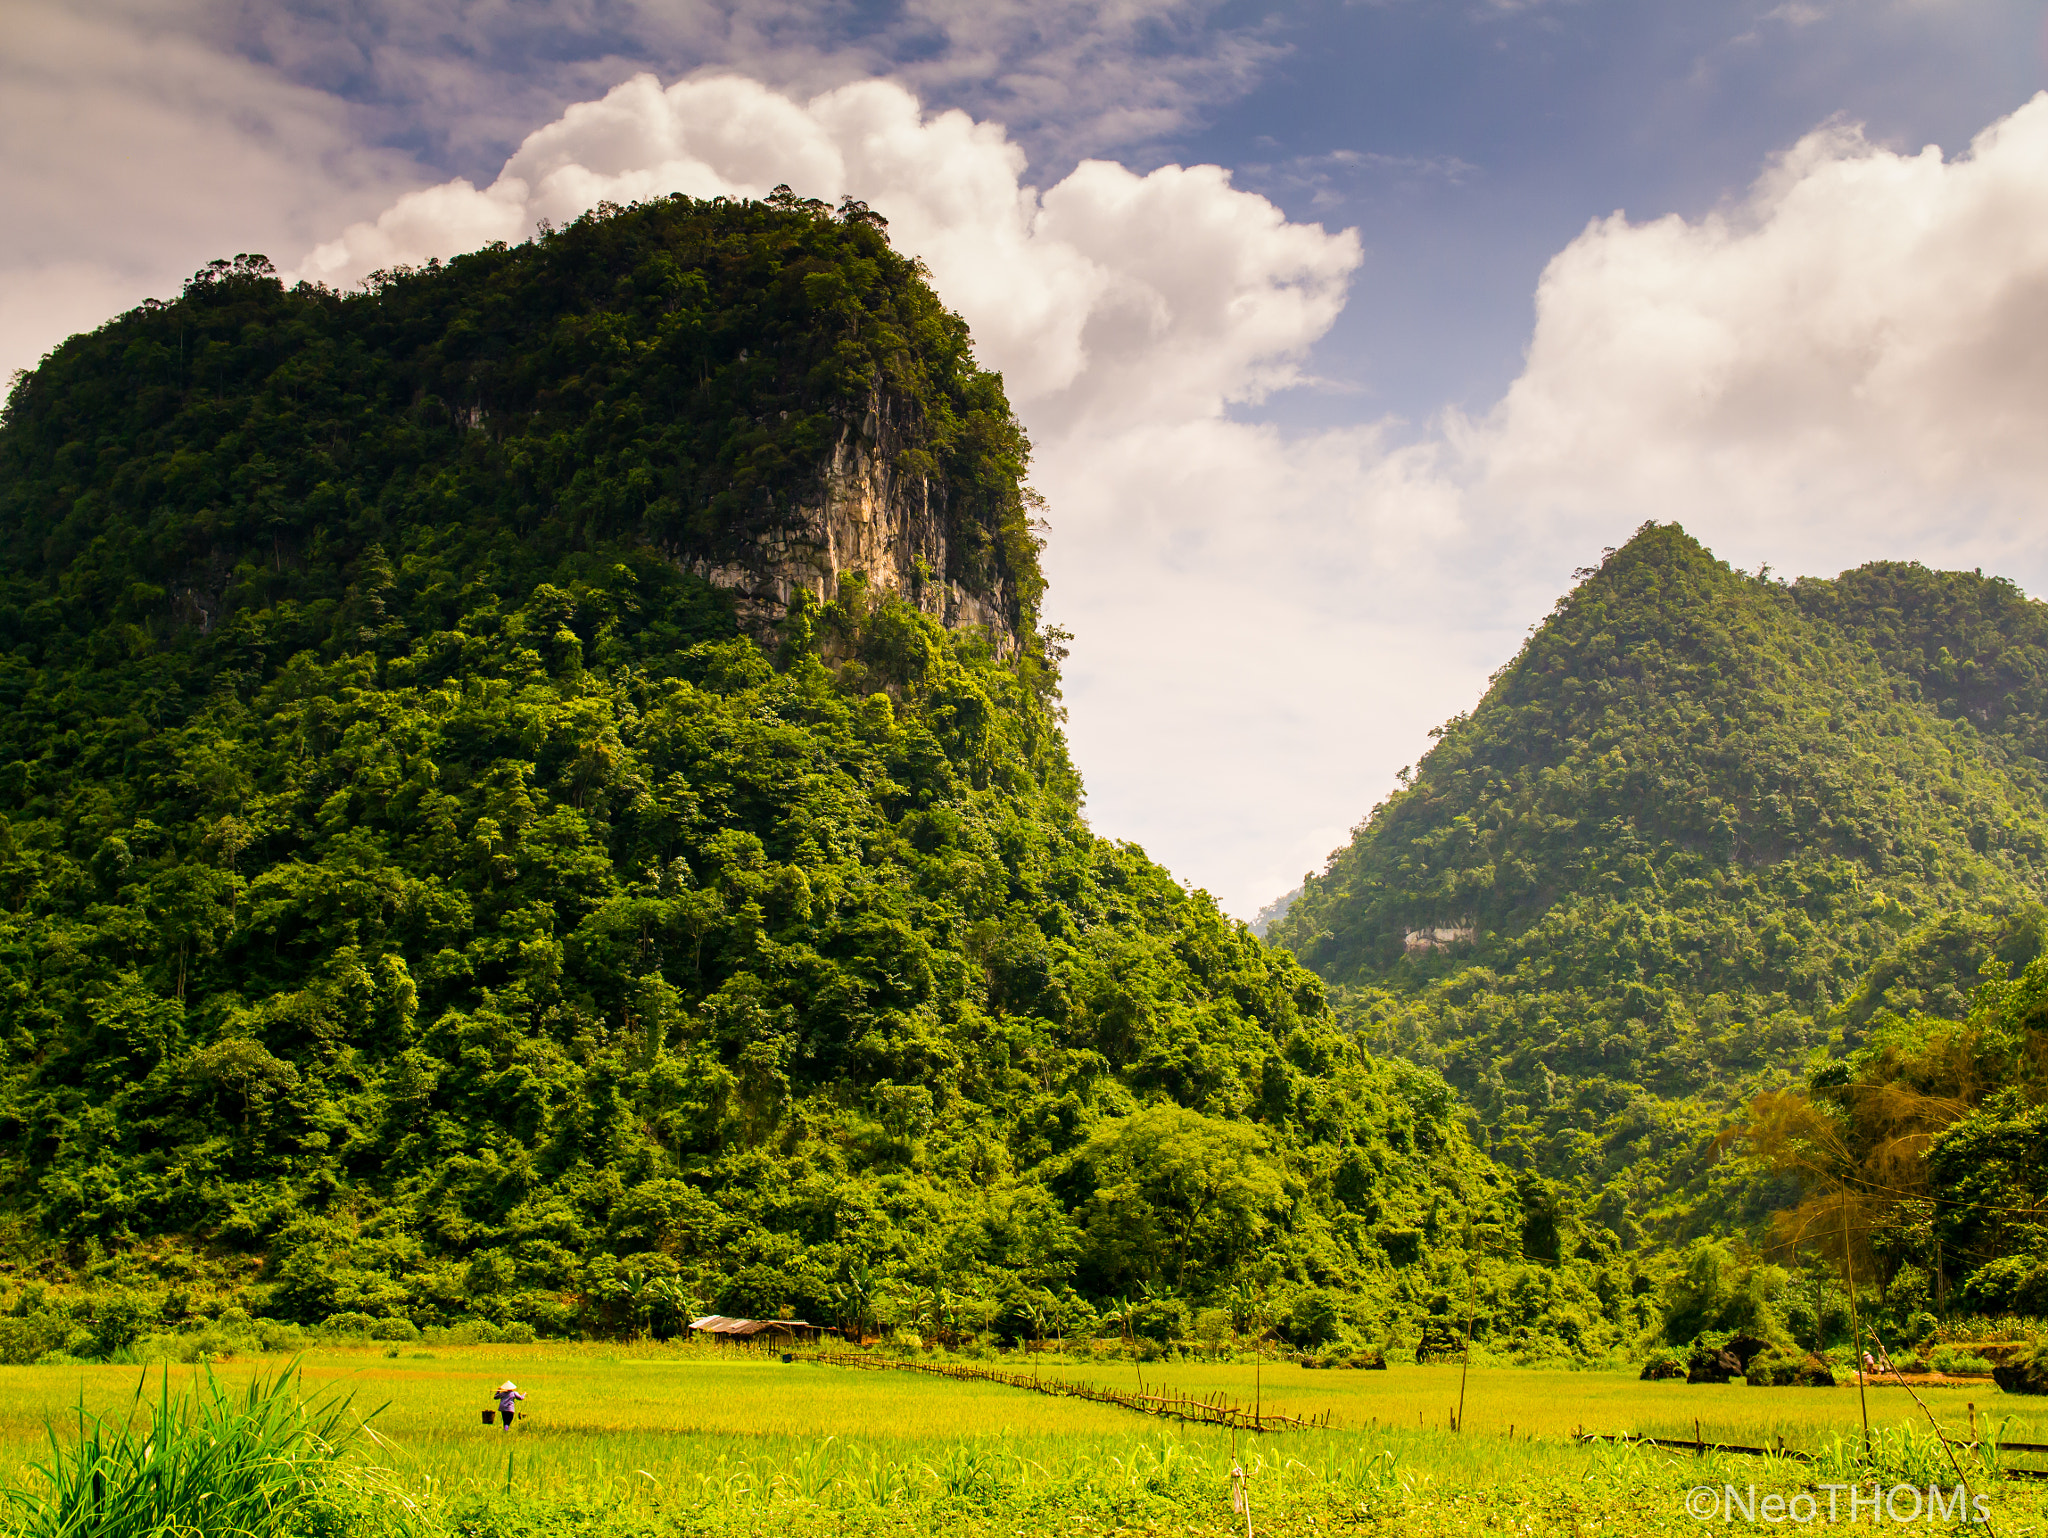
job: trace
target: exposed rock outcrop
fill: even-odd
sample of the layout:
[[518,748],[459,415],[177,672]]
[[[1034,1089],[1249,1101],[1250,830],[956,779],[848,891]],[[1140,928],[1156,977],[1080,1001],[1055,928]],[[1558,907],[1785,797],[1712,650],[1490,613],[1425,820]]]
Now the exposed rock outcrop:
[[1404,952],[1410,954],[1447,950],[1453,945],[1474,940],[1477,934],[1476,924],[1468,923],[1451,926],[1437,926],[1405,930],[1403,938]]
[[734,593],[742,624],[757,631],[780,622],[799,588],[827,601],[836,596],[842,575],[864,573],[875,590],[893,593],[952,628],[981,627],[988,631],[999,655],[1009,655],[1018,645],[1015,596],[993,553],[1000,549],[999,530],[979,527],[950,505],[942,484],[905,463],[914,444],[892,403],[878,394],[863,417],[846,423],[821,474],[821,493],[741,548],[686,562],[697,574]]
[[2037,1345],[1995,1366],[1993,1372],[1994,1381],[2002,1392],[2010,1394],[2048,1394],[2048,1347]]
[[1723,1384],[1743,1374],[1744,1369],[1738,1359],[1726,1349],[1704,1348],[1695,1351],[1689,1361],[1686,1381],[1690,1384],[1708,1383]]

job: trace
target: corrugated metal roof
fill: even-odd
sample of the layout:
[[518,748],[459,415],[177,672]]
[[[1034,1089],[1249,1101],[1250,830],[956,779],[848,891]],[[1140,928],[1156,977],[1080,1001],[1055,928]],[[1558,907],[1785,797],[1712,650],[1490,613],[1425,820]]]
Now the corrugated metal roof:
[[737,1337],[751,1336],[768,1330],[781,1329],[792,1331],[799,1329],[822,1329],[823,1327],[801,1320],[757,1320],[716,1315],[709,1315],[692,1321],[690,1328],[694,1331]]

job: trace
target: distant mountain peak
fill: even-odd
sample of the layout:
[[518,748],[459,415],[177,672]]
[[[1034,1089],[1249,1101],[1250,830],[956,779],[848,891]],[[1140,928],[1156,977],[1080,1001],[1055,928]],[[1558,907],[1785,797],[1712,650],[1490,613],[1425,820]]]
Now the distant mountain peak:
[[2048,610],[2000,580],[1888,562],[1792,585],[1729,567],[1675,524],[1647,524],[1578,580],[1470,713],[1448,723],[1406,787],[1388,799],[1271,928],[1271,935],[1366,1010],[1388,1042],[1438,1067],[1480,1102],[1483,1114],[1552,1168],[1614,1173],[1640,1156],[1641,1119],[1657,1101],[1726,1103],[1735,1085],[1789,1070],[1825,1040],[1830,1015],[1909,928],[1941,912],[2018,908],[2048,890]]

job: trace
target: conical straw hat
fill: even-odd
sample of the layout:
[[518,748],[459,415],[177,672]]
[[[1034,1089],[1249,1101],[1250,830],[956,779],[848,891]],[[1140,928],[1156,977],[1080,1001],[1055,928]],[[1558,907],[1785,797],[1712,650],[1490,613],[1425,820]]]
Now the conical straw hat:
[[516,1391],[516,1385],[509,1379],[499,1386],[497,1392]]

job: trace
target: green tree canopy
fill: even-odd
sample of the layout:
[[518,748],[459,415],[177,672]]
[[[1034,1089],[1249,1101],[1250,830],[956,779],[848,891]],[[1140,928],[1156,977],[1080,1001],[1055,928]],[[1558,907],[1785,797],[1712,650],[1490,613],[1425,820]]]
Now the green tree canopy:
[[[339,294],[282,286],[253,258],[208,268],[180,296],[61,346],[12,397],[0,443],[0,1183],[21,1271],[67,1281],[108,1274],[291,1318],[514,1319],[544,1330],[671,1328],[690,1306],[971,1332],[1011,1329],[1138,1281],[1203,1297],[1337,1287],[1388,1322],[1426,1309],[1456,1207],[1504,1218],[1517,1193],[1470,1144],[1442,1080],[1361,1052],[1313,976],[1128,846],[1091,833],[1061,730],[1054,649],[1036,631],[1022,436],[961,327],[871,222],[782,197],[761,205],[667,199]],[[854,576],[764,637],[744,634],[704,563],[763,535],[822,483],[822,462],[869,413],[906,425],[902,467],[944,498],[968,586],[1013,599],[1014,639],[955,629]],[[1603,1240],[1513,1315],[1545,1341],[1563,1316],[1610,1341],[1634,1326],[1622,1262]]]

